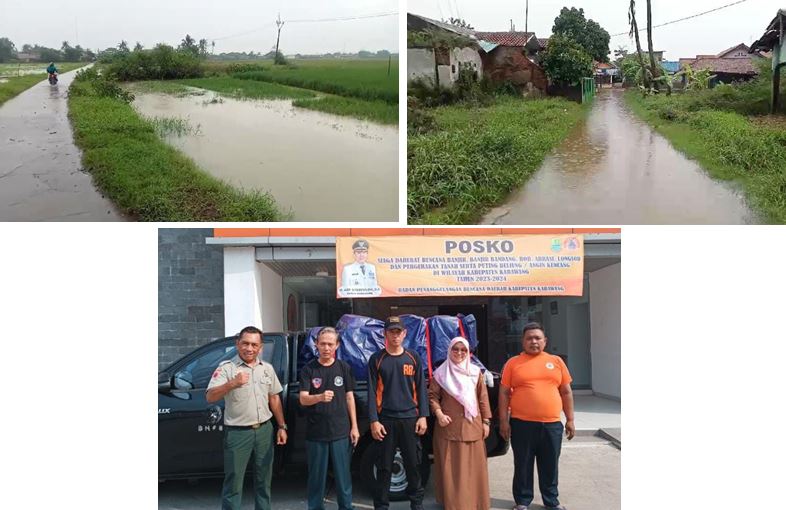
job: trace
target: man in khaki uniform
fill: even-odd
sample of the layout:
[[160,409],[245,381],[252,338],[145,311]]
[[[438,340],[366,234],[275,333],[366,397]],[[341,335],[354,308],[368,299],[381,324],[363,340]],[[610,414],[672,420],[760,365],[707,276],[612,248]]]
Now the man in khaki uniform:
[[208,402],[215,402],[223,398],[225,402],[224,421],[224,466],[225,476],[222,493],[222,510],[240,510],[243,480],[248,462],[253,453],[254,458],[255,510],[271,510],[270,495],[273,455],[271,416],[275,417],[278,427],[275,444],[282,445],[287,441],[286,426],[279,394],[283,389],[272,366],[261,359],[263,332],[252,325],[241,330],[236,341],[237,355],[230,360],[223,361],[215,371],[208,386],[206,398]]

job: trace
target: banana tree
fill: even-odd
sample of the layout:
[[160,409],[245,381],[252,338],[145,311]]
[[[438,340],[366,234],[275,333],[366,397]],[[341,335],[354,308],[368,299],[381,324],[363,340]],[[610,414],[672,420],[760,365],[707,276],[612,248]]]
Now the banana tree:
[[686,85],[685,90],[705,90],[709,88],[710,81],[718,76],[711,73],[711,70],[705,68],[697,71],[693,70],[690,64],[686,64],[682,70],[675,74],[675,78],[678,76],[685,76],[686,80]]

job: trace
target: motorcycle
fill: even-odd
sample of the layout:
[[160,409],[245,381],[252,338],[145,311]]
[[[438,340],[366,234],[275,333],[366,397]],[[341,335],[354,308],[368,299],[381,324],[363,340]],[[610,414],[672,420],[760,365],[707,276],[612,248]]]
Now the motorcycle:
[[57,74],[58,73],[49,73],[49,77],[48,78],[50,85],[56,85],[58,81]]

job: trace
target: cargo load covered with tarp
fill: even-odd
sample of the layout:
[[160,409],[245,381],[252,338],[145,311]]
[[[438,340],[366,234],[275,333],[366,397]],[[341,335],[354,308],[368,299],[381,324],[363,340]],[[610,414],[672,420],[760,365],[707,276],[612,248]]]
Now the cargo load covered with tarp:
[[[456,336],[466,337],[473,352],[477,346],[477,326],[474,316],[470,315],[447,316],[443,315],[426,318],[410,314],[400,315],[403,324],[407,331],[403,346],[417,353],[421,358],[426,376],[430,378],[433,370],[446,360],[449,343]],[[366,381],[368,376],[367,367],[369,358],[376,352],[385,348],[384,329],[384,321],[359,315],[345,314],[338,321],[336,327],[341,341],[335,357],[349,363],[356,380]],[[298,371],[306,364],[319,356],[316,346],[316,336],[322,327],[309,328],[307,337],[298,353]],[[472,363],[486,370],[478,359],[472,354]]]
[[[427,326],[427,342],[430,348],[431,372],[447,359],[449,345],[453,338],[460,337],[467,339],[472,352],[476,351],[478,345],[477,334],[477,323],[474,315],[465,315],[459,314],[455,316],[439,315],[430,317],[426,320]],[[471,362],[482,369],[487,369],[473,353],[471,357]]]
[[384,348],[385,344],[384,335],[384,322],[377,319],[351,314],[345,314],[339,320],[336,327],[339,333],[341,343],[337,352],[337,358],[347,362],[350,366],[356,380],[366,381],[368,377],[367,367],[369,358],[376,352]]

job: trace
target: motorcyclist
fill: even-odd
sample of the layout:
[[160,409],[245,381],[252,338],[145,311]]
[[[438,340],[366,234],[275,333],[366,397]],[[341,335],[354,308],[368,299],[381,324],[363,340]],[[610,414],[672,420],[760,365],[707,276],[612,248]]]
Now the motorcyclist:
[[58,71],[54,63],[55,62],[50,62],[50,63],[46,70],[48,74],[48,79],[51,85],[52,84],[56,84],[57,82],[57,75]]

